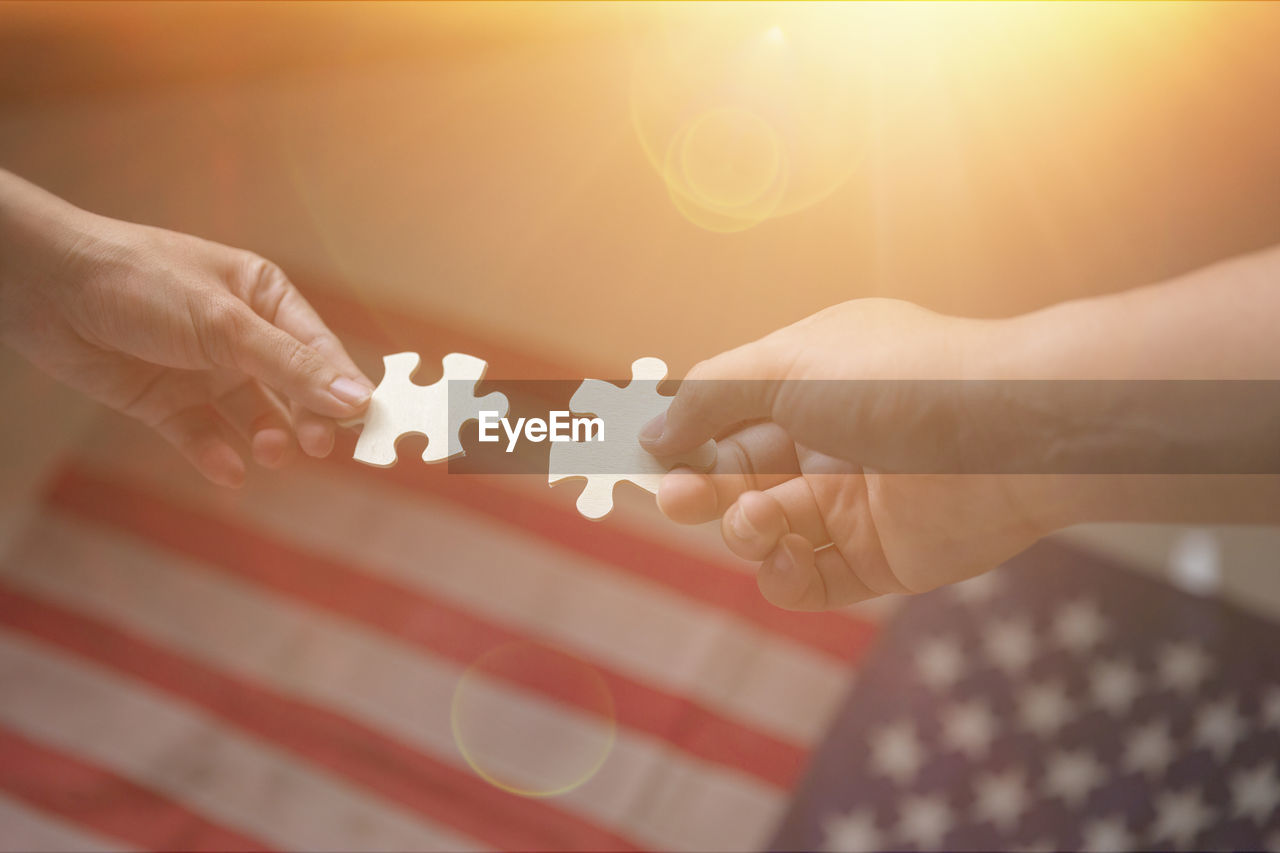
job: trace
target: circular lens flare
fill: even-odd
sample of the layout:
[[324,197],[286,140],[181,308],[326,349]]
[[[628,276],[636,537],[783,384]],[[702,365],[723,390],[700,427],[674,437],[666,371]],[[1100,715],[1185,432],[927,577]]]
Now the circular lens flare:
[[787,162],[776,135],[765,120],[745,110],[727,108],[708,112],[690,122],[675,135],[665,157],[663,174],[668,191],[675,205],[690,221],[709,230],[721,232],[741,231],[762,222],[774,213],[787,185]]
[[781,151],[777,137],[767,122],[747,110],[736,108],[721,108],[707,113],[693,122],[682,135],[679,152],[679,161],[686,184],[699,202],[712,209],[737,209],[757,201],[776,181],[781,169]]
[[741,230],[814,204],[846,180],[857,165],[867,122],[867,94],[857,73],[866,58],[859,44],[848,42],[835,46],[815,43],[804,34],[820,28],[796,29],[768,22],[781,11],[771,5],[758,10],[736,6],[699,8],[697,14],[676,9],[667,16],[659,38],[639,43],[634,54],[631,99],[632,122],[647,155],[661,174],[678,209],[697,225],[717,231]]
[[500,646],[479,657],[458,680],[451,706],[451,725],[456,746],[470,767],[486,782],[506,792],[525,797],[550,797],[568,793],[590,780],[606,761],[616,739],[616,714],[613,696],[598,671],[570,655],[532,643],[519,642]]

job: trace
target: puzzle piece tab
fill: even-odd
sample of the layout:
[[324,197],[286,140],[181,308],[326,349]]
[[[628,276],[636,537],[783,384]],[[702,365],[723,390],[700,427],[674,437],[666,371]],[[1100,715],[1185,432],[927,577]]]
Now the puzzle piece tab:
[[[504,416],[508,409],[508,399],[497,391],[481,397],[474,396],[474,387],[483,377],[488,364],[483,359],[460,353],[450,353],[442,358],[443,377],[435,383],[425,386],[414,384],[411,379],[420,362],[420,355],[411,351],[384,356],[384,377],[375,389],[364,415],[343,425],[363,424],[353,458],[371,466],[389,467],[397,461],[395,444],[402,435],[413,433],[425,435],[429,441],[422,455],[423,462],[440,462],[464,453],[458,434],[463,423],[477,418],[480,411],[497,411]],[[449,391],[451,380],[454,384],[453,394]]]
[[659,358],[641,358],[632,363],[632,380],[625,388],[597,380],[584,380],[571,399],[570,407],[574,414],[589,414],[601,418],[604,424],[604,442],[565,442],[553,444],[550,451],[548,483],[553,484],[572,477],[585,479],[586,483],[576,502],[577,510],[587,518],[598,519],[608,514],[613,506],[613,488],[620,481],[629,481],[656,495],[662,476],[671,468],[681,464],[706,471],[715,463],[716,443],[710,440],[689,453],[661,461],[643,449],[638,442],[639,431],[649,421],[665,410],[671,398],[658,393],[657,386],[667,375],[667,366]]

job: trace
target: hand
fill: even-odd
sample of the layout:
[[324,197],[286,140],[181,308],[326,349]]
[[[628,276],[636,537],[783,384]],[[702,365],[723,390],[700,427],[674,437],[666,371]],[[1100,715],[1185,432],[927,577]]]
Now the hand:
[[[989,375],[998,369],[984,353],[999,352],[1002,323],[947,318],[901,301],[866,299],[834,306],[755,342],[704,361],[690,372],[666,413],[647,428],[641,442],[658,456],[681,452],[719,436],[718,462],[710,473],[676,470],[664,477],[657,500],[665,514],[681,523],[701,523],[719,517],[726,545],[741,558],[761,562],[757,583],[770,602],[788,609],[817,610],[841,606],[886,593],[920,592],[987,571],[1065,521],[1051,478],[1037,475],[885,473],[932,470],[939,454],[986,453],[980,444],[957,437],[982,435],[984,428],[905,383],[878,385],[821,380],[958,379]],[[964,470],[983,470],[978,461]]]
[[311,456],[326,456],[334,444],[334,419],[353,417],[366,405],[372,387],[332,333],[278,267],[254,254],[170,231],[106,219],[75,208],[10,175],[0,172],[0,336],[37,366],[94,399],[146,423],[177,448],[208,480],[237,487],[246,474],[239,446],[247,446],[258,464],[274,468],[289,462],[298,445]]

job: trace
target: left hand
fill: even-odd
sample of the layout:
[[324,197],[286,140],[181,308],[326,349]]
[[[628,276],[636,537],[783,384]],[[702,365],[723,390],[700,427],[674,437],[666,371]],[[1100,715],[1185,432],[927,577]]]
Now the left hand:
[[94,399],[146,423],[177,448],[208,480],[235,487],[246,477],[242,446],[264,467],[281,467],[300,449],[312,456],[327,456],[334,443],[335,419],[354,417],[366,406],[373,385],[355,365],[335,336],[279,268],[257,255],[180,233],[100,217],[74,207],[4,172],[0,172],[0,281],[0,338],[42,369]]

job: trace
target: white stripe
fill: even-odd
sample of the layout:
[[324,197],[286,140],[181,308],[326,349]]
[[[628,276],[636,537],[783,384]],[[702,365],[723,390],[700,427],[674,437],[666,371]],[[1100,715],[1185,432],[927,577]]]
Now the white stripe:
[[74,826],[60,816],[36,811],[27,805],[0,795],[0,853],[78,853],[92,851],[110,851],[127,849],[125,844],[94,836],[89,830]]
[[95,762],[121,776],[153,788],[196,811],[273,844],[291,848],[370,850],[407,849],[451,850],[476,848],[474,843],[432,827],[310,765],[303,765],[264,741],[237,734],[203,712],[149,688],[24,637],[0,629],[0,680],[6,685],[4,702],[0,703],[0,721],[31,738]]
[[[67,517],[51,516],[40,520],[3,571],[7,581],[43,597],[119,625],[150,640],[220,668],[336,710],[471,773],[456,749],[450,726],[450,703],[463,668],[453,662],[427,655],[359,625],[147,546],[139,540]],[[690,757],[652,736],[621,727],[607,762],[587,784],[554,800],[559,806],[654,845],[687,849],[753,849],[764,843],[785,802],[784,793],[741,773]],[[553,732],[543,740],[509,744],[508,767],[518,773],[540,775],[547,761],[546,744],[574,744],[593,737],[596,718],[513,687],[489,684],[499,701],[541,721],[540,730]],[[668,778],[695,780],[705,801],[740,815],[729,825],[719,825],[685,813],[670,814],[651,806],[638,810]]]
[[230,498],[180,469],[137,466],[138,453],[101,445],[90,461],[102,470],[127,471],[157,492],[300,547],[322,553],[562,647],[576,655],[670,693],[690,696],[719,714],[803,748],[819,739],[849,684],[850,668],[787,638],[766,632],[736,617],[639,578],[437,500],[395,489],[370,487],[359,479],[312,467],[258,480]]

